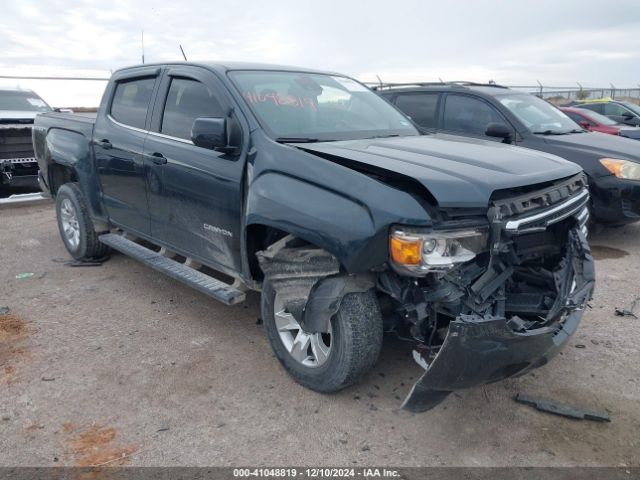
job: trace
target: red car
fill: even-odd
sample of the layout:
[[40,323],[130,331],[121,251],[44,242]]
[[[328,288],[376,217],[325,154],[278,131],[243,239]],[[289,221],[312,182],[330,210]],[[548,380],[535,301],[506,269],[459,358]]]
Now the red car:
[[593,111],[585,109],[573,107],[561,107],[560,109],[573,120],[586,130],[593,131],[636,139],[640,140],[640,128],[636,127],[630,127],[623,124],[620,124],[605,116]]

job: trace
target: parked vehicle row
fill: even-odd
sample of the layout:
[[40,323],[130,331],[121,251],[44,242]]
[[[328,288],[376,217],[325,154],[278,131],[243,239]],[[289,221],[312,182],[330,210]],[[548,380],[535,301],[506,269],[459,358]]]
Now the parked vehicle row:
[[[58,224],[63,243],[74,259],[87,260],[104,257],[109,248],[118,250],[229,305],[244,301],[246,288],[261,291],[261,310],[267,336],[279,361],[297,382],[319,392],[333,392],[353,384],[377,362],[385,330],[414,340],[414,358],[426,370],[402,404],[411,411],[424,411],[438,404],[453,391],[521,374],[548,363],[575,332],[594,287],[594,265],[586,238],[589,202],[588,180],[579,166],[555,155],[484,139],[486,131],[520,145],[524,138],[552,139],[579,127],[558,111],[548,111],[542,102],[501,89],[457,87],[426,93],[410,115],[425,128],[459,134],[469,128],[475,138],[439,133],[425,135],[402,113],[359,82],[340,74],[287,67],[246,64],[179,63],[136,66],[113,73],[95,119],[49,112],[35,118],[34,143],[42,188],[55,196]],[[390,99],[400,108],[408,102],[394,90]],[[493,105],[494,100],[511,112],[506,116]]]
[[634,140],[597,133],[588,133],[559,109],[531,94],[519,92],[497,85],[484,85],[469,83],[439,84],[389,85],[376,88],[378,93],[408,115],[427,133],[441,132],[459,136],[498,141],[560,156],[581,166],[588,177],[591,199],[590,203],[595,223],[617,225],[640,220],[640,145]]
[[561,107],[560,109],[569,117],[586,130],[621,136],[633,139],[640,140],[640,127],[631,127],[617,122],[608,117],[588,109],[575,107]]
[[580,102],[576,102],[573,106],[587,109],[608,117],[618,123],[633,126],[640,126],[640,106],[630,102],[624,101],[619,101],[611,99],[594,99]]

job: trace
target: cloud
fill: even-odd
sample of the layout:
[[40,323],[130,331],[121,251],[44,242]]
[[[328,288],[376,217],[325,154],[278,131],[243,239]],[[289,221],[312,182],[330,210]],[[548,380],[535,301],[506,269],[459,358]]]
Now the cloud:
[[[185,0],[171,3],[152,0],[112,0],[107,5],[101,0],[19,0],[5,3],[0,21],[0,74],[10,74],[27,65],[34,71],[44,71],[48,68],[63,68],[67,71],[96,70],[105,75],[118,68],[141,62],[143,30],[146,62],[182,61],[181,44],[190,60],[239,60],[297,65],[344,72],[364,80],[375,80],[377,75],[388,81],[446,80],[459,79],[534,84],[537,79],[546,84],[571,85],[578,81],[585,85],[596,86],[609,84],[636,86],[640,80],[640,3],[635,0],[620,0],[609,8],[594,0],[546,0],[514,2],[507,0],[442,2],[407,0],[391,4],[381,0],[371,0],[365,3],[331,0],[315,3],[287,0],[231,2],[204,0]],[[100,94],[88,94],[81,99],[97,104]],[[58,105],[63,101],[61,96],[52,101]]]

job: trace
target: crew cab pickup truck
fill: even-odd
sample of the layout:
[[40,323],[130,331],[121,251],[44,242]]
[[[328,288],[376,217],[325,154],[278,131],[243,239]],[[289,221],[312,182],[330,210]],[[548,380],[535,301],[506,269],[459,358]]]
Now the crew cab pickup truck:
[[243,301],[247,289],[261,291],[261,311],[266,333],[279,361],[297,382],[318,392],[333,392],[353,384],[377,362],[385,331],[414,339],[413,357],[426,371],[404,400],[404,408],[421,412],[438,404],[452,391],[503,379],[546,364],[575,332],[594,287],[594,267],[586,237],[589,195],[582,169],[555,156],[503,144],[444,135],[422,135],[406,116],[359,82],[343,75],[296,68],[247,64],[180,63],[131,67],[113,73],[95,119],[49,112],[35,118],[34,141],[43,188],[55,197],[59,230],[69,254],[80,261],[105,257],[109,249],[120,251],[229,305]]

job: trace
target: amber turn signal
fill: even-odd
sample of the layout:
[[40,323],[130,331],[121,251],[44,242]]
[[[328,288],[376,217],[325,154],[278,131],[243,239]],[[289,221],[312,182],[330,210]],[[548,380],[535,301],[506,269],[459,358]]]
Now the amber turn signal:
[[400,265],[418,265],[421,261],[421,256],[422,240],[417,238],[413,239],[399,238],[391,235],[390,240],[390,247],[392,260]]

